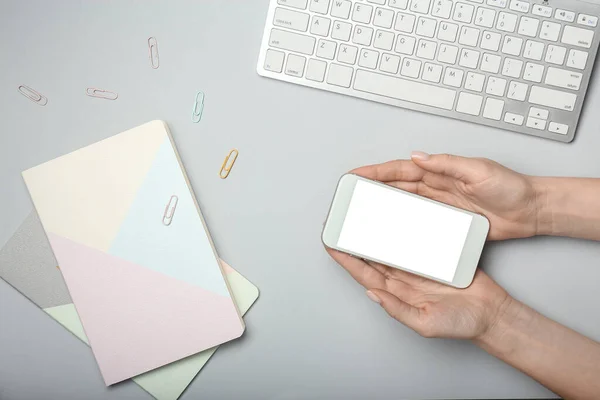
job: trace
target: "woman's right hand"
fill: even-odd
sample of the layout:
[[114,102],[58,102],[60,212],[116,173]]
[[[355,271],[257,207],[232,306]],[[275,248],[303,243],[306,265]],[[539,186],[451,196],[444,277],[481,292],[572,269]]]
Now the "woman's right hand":
[[431,155],[420,152],[413,152],[410,160],[399,160],[371,166],[362,167],[352,171],[352,173],[388,184],[438,201],[481,214],[487,217],[491,224],[489,236],[490,241],[535,236],[538,232],[538,191],[533,178],[516,172],[488,159],[468,158],[445,154]]

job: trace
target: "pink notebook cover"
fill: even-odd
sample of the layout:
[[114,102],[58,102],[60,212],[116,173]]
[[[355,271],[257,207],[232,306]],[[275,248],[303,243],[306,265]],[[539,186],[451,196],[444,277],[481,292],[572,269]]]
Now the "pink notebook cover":
[[239,337],[244,332],[244,326],[218,262],[215,250],[165,124],[161,121],[153,121],[23,172],[24,178],[74,303],[106,384],[110,385],[181,359]]

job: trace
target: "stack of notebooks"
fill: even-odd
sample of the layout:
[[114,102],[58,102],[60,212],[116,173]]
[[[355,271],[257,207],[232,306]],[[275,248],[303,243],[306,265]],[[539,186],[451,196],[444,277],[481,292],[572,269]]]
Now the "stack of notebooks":
[[181,394],[220,345],[241,336],[245,328],[242,317],[258,297],[258,289],[218,257],[199,208],[167,127],[163,121],[154,121],[25,171],[23,176],[37,211],[32,213],[0,252],[0,276],[91,347],[106,386],[131,378],[158,400],[174,400]]

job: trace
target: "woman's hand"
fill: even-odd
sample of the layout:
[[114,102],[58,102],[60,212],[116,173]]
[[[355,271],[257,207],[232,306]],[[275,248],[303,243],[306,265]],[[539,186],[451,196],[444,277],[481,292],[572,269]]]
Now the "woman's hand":
[[355,169],[352,173],[388,184],[438,201],[481,214],[487,217],[491,224],[489,240],[500,240],[533,236],[538,233],[538,191],[531,177],[518,173],[488,159],[468,158],[444,154],[430,155],[420,152],[413,152],[411,160],[401,160]]
[[508,294],[481,270],[477,270],[473,283],[466,289],[457,289],[393,268],[362,260],[328,248],[329,254],[341,265],[362,285],[368,289],[367,295],[382,306],[390,316],[414,330],[424,337],[436,337],[470,339],[483,339],[498,322],[512,300]]

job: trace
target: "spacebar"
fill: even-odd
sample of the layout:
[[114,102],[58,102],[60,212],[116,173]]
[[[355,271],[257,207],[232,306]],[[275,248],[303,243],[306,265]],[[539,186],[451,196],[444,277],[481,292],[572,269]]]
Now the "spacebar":
[[360,91],[379,95],[392,98],[448,110],[452,110],[457,91],[403,79],[358,69],[356,73],[354,84],[354,89]]

